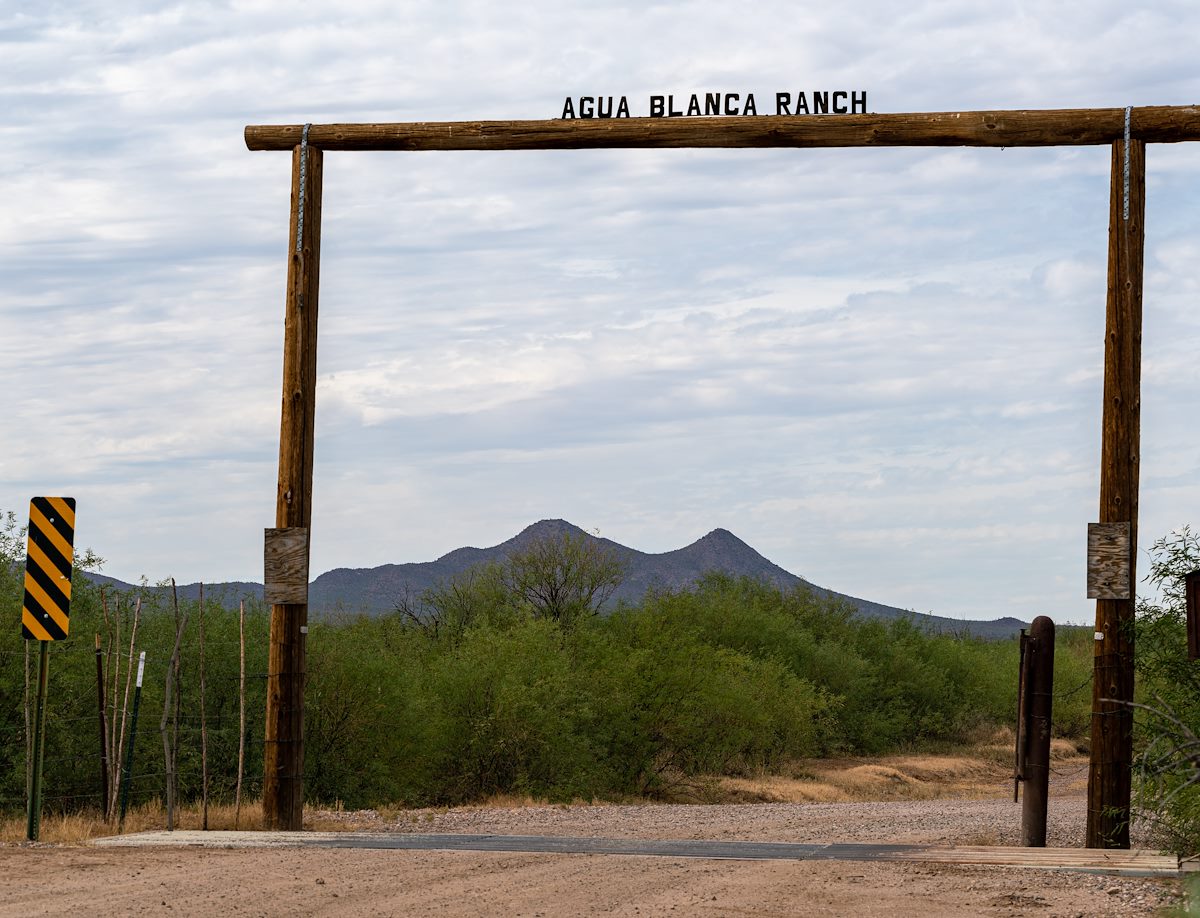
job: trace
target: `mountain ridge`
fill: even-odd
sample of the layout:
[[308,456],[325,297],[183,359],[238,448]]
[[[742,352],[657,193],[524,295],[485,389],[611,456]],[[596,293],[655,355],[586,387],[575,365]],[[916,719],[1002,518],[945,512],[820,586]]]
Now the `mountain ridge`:
[[[626,576],[609,601],[609,608],[619,602],[638,603],[649,590],[673,591],[689,587],[710,571],[753,578],[786,590],[803,587],[819,595],[848,602],[860,616],[883,619],[908,618],[933,630],[991,638],[1008,638],[1027,625],[1013,618],[1002,618],[987,622],[963,620],[915,612],[820,587],[770,561],[729,530],[717,527],[686,546],[661,553],[646,553],[596,535],[562,519],[545,519],[527,526],[511,538],[491,547],[462,546],[428,562],[391,563],[368,568],[335,568],[316,577],[309,586],[309,608],[314,616],[362,613],[374,616],[392,611],[404,595],[414,596],[478,564],[500,562],[539,539],[571,537],[588,539],[617,555],[626,565]],[[205,586],[208,594],[262,597],[261,583],[232,582]],[[180,597],[193,598],[198,594],[198,583],[178,586]],[[117,580],[100,575],[88,575],[101,582],[129,587]]]

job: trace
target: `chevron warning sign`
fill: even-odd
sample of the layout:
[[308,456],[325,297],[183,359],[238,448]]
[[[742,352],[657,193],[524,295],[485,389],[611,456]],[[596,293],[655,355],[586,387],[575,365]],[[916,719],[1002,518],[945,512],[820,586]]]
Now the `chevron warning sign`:
[[75,519],[75,499],[67,497],[36,497],[31,500],[22,624],[23,636],[28,640],[52,641],[66,638],[68,632]]

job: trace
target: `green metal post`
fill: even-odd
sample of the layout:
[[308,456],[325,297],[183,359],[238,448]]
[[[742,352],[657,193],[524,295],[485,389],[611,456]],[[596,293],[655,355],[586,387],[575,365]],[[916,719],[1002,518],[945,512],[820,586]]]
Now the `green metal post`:
[[121,795],[119,813],[118,831],[122,832],[127,809],[132,767],[133,755],[137,732],[137,723],[141,697],[145,658],[146,654],[144,650],[139,655],[139,660],[130,729],[128,748],[123,769]]
[[33,752],[34,760],[28,810],[27,837],[31,842],[39,839],[41,807],[43,761],[45,730],[45,709],[48,679],[48,641],[40,641],[39,671],[34,730]]

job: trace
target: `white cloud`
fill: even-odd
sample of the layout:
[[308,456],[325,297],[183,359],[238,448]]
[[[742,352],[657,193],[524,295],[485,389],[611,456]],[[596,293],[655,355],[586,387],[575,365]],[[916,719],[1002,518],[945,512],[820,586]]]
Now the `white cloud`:
[[[725,525],[785,566],[837,590],[950,615],[1088,615],[1075,572],[1095,502],[1109,175],[1106,148],[1052,150],[583,151],[558,154],[329,154],[326,158],[314,567],[429,559],[463,543],[496,543],[535,518],[559,515],[645,550],[668,550]],[[706,0],[674,4],[444,3],[316,5],[75,1],[0,15],[0,59],[5,60],[0,155],[6,205],[0,220],[0,379],[10,407],[0,505],[21,510],[33,491],[77,490],[81,534],[121,577],[255,578],[263,526],[272,522],[289,167],[286,154],[246,152],[240,133],[247,123],[556,117],[566,95],[627,94],[640,112],[649,93],[867,88],[871,109],[886,111],[1193,103],[1200,87],[1193,60],[1200,9],[1190,5],[915,3],[848,2],[821,12],[768,1],[745,9]],[[1198,146],[1152,147],[1148,196],[1142,526],[1148,538],[1186,521],[1200,459],[1194,427]],[[369,500],[381,522],[366,529],[354,509]]]

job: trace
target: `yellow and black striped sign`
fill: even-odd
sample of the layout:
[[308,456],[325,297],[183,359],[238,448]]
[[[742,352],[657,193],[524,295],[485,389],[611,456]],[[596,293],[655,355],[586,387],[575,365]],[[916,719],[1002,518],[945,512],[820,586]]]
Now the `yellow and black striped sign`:
[[23,635],[28,640],[50,641],[64,639],[68,633],[75,518],[75,499],[62,497],[36,497],[31,500],[22,624]]

